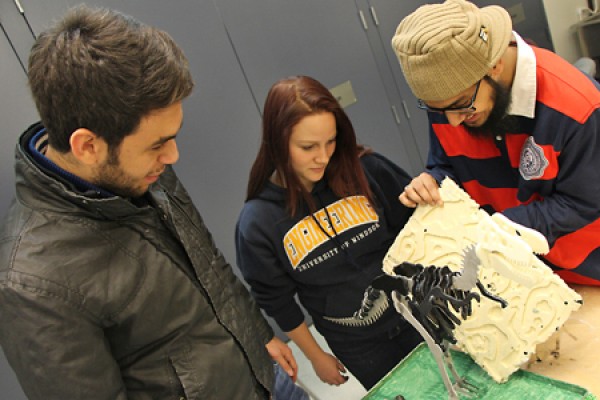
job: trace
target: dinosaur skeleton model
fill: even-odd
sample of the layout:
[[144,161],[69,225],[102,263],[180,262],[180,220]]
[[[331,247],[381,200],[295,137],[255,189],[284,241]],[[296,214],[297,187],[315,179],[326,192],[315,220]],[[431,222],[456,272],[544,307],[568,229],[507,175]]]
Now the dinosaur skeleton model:
[[[366,290],[361,307],[352,317],[342,318],[326,318],[331,321],[350,326],[358,326],[369,325],[378,319],[389,306],[389,297],[393,300],[394,307],[424,338],[434,357],[451,400],[458,399],[457,391],[468,396],[477,389],[459,376],[453,365],[449,350],[449,343],[456,343],[453,333],[453,329],[472,314],[472,300],[480,302],[480,295],[476,292],[471,291],[474,287],[478,288],[481,294],[505,307],[507,302],[487,291],[478,279],[479,261],[474,244],[465,250],[463,256],[463,267],[461,271],[452,271],[449,267],[426,266],[404,262],[394,268],[393,275],[384,274],[376,278]],[[452,384],[445,366],[450,370],[454,380]]]

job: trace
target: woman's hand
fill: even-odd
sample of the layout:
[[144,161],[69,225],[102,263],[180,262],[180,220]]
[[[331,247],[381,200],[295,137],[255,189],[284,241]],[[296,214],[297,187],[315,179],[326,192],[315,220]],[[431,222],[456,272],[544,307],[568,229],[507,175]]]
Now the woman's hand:
[[322,352],[322,354],[312,360],[311,359],[313,367],[317,375],[322,381],[331,385],[335,385],[337,386],[348,381],[348,376],[344,375],[346,373],[346,369],[336,357],[328,353]]

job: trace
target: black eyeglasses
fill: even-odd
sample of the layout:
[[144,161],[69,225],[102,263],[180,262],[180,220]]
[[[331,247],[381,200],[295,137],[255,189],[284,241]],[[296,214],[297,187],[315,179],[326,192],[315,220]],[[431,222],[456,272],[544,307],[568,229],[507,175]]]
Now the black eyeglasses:
[[448,113],[471,113],[476,111],[476,107],[474,107],[474,103],[476,100],[481,81],[481,80],[476,83],[475,91],[468,106],[453,108],[455,107],[445,108],[439,108],[431,107],[426,104],[420,99],[418,99],[418,105],[417,103],[418,108],[426,110],[430,112],[441,113],[441,114]]

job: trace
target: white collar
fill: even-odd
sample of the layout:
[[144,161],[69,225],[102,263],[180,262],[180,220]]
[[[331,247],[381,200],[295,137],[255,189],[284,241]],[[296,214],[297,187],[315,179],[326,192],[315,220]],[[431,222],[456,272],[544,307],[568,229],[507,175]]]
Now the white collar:
[[513,31],[513,37],[517,44],[517,57],[515,74],[511,89],[511,102],[508,111],[508,115],[517,115],[531,118],[535,118],[535,111],[537,84],[536,67],[536,58],[533,50],[517,33]]

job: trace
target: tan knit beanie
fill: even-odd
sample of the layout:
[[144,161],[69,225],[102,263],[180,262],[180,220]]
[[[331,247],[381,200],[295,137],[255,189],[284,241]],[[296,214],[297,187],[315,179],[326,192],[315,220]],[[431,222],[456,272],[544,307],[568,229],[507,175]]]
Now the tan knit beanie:
[[512,21],[507,11],[499,6],[491,6],[480,8],[465,0],[448,0],[441,4],[432,4],[422,6],[401,21],[392,40],[392,46],[399,60],[405,77],[415,96],[426,101],[438,101],[450,99],[482,79],[495,64],[507,49],[512,32]]

